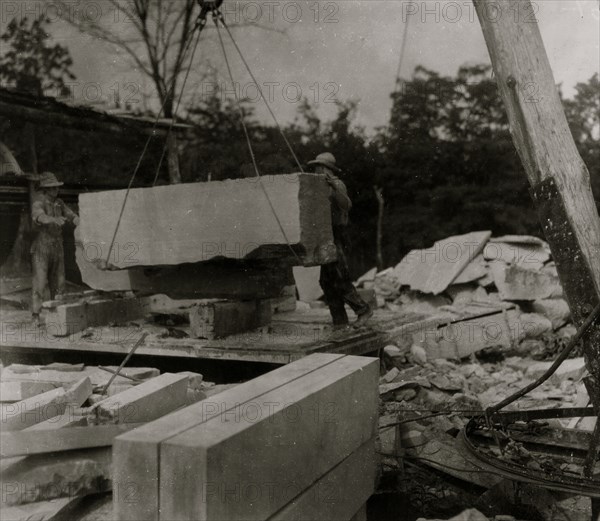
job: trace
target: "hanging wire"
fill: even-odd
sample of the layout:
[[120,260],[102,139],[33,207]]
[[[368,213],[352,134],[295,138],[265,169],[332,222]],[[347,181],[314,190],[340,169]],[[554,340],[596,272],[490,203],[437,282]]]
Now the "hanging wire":
[[228,34],[243,63],[245,66],[247,71],[251,77],[275,124],[279,132],[287,146],[299,170],[303,173],[304,171],[292,147],[278,121],[259,84],[243,54],[225,21],[221,12],[217,10],[216,15]]
[[194,58],[199,42],[201,34],[201,30],[198,30],[197,35],[196,42],[193,48],[190,60],[190,65],[187,69],[182,85],[175,109],[174,109],[165,140],[162,152],[156,171],[152,186],[156,184],[161,166],[168,146],[168,142],[175,122],[175,118],[180,106],[184,92],[184,88],[188,80]]
[[[111,240],[106,258],[106,264],[108,265],[123,215],[127,200],[134,180],[141,165],[143,159],[147,151],[155,130],[169,98],[174,92],[176,76],[174,75],[164,100],[157,114],[148,137],[129,181],[114,232]],[[193,52],[194,54],[199,41],[199,35],[202,29],[205,25],[205,21],[203,22],[199,19],[196,23],[185,46],[182,55],[184,58],[181,63],[185,62],[185,57],[193,40],[193,32],[198,30],[198,37]],[[185,86],[185,80],[182,86],[182,93]],[[190,69],[188,69],[186,76],[186,81]],[[172,120],[171,125],[174,124]]]
[[300,264],[304,264],[292,246],[291,243],[279,218],[268,193],[262,181],[257,164],[254,152],[247,128],[244,119],[244,114],[238,94],[235,88],[235,82],[219,26],[219,21],[223,22],[222,17],[218,11],[213,11],[213,19],[217,30],[217,34],[231,82],[234,86],[234,93],[240,119],[256,176],[259,184],[267,200],[273,214],[285,240],[289,248]]

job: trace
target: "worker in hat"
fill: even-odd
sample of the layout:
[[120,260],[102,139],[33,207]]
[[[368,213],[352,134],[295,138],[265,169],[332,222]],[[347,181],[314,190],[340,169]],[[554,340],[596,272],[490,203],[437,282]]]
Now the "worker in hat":
[[373,309],[361,298],[352,282],[348,268],[347,257],[350,247],[347,231],[350,211],[352,204],[348,196],[345,184],[335,174],[340,172],[333,154],[326,152],[320,154],[307,164],[315,166],[315,173],[325,176],[330,189],[331,211],[333,234],[337,252],[337,261],[321,266],[320,283],[322,289],[332,317],[334,329],[345,328],[348,324],[348,318],[345,308],[347,303],[358,316],[354,326],[360,326],[373,315]]
[[63,201],[58,198],[59,187],[63,185],[52,172],[44,172],[40,177],[39,190],[34,194],[31,213],[33,231],[34,235],[31,248],[33,273],[32,280],[32,312],[33,320],[36,325],[40,324],[40,312],[47,288],[49,289],[50,299],[54,299],[56,295],[64,291],[65,278],[64,255],[62,235],[62,228],[67,221],[71,222],[77,227],[79,220],[77,214],[67,207]]

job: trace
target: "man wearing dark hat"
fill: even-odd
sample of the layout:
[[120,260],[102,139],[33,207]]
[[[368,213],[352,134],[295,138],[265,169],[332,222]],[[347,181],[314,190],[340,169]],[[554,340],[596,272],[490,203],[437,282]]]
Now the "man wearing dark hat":
[[337,262],[321,265],[320,284],[331,313],[334,328],[342,328],[348,326],[348,318],[344,304],[348,304],[357,315],[356,326],[360,326],[372,316],[373,310],[360,296],[352,283],[347,262],[347,255],[349,251],[349,243],[347,229],[349,214],[352,204],[348,196],[345,184],[334,174],[340,172],[333,154],[326,152],[319,155],[307,164],[315,165],[315,173],[325,176],[330,188],[330,195],[333,235],[337,251]]
[[49,288],[50,298],[54,299],[56,295],[63,292],[65,283],[64,253],[63,249],[62,228],[67,221],[73,222],[76,227],[79,221],[77,214],[70,210],[58,196],[59,189],[64,183],[60,182],[53,173],[47,172],[40,175],[39,189],[33,197],[32,210],[32,220],[34,236],[31,247],[33,276],[32,281],[32,312],[34,324],[39,325],[39,317],[46,288]]

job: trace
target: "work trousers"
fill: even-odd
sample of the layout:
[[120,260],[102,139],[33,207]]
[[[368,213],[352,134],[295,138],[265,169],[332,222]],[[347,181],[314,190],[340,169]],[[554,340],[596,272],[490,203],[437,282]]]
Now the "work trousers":
[[360,314],[365,312],[369,309],[369,305],[361,298],[353,284],[350,275],[347,260],[347,253],[349,252],[350,246],[345,226],[336,226],[334,229],[334,240],[337,252],[337,261],[332,263],[326,264],[321,266],[320,278],[320,284],[330,311],[334,325],[341,325],[348,324],[348,317],[345,308],[345,304],[348,304],[355,313]]
[[39,314],[41,310],[43,301],[47,299],[46,294],[49,289],[49,299],[54,299],[57,294],[63,293],[65,284],[65,278],[64,255],[63,245],[61,240],[34,240],[31,250],[32,258],[32,314]]

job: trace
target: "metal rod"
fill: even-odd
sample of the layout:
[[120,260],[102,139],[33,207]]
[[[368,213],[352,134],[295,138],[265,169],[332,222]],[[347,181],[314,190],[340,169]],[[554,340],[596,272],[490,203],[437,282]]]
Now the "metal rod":
[[109,387],[115,379],[139,346],[143,344],[145,340],[149,333],[143,333],[140,338],[132,348],[127,355],[123,361],[108,382],[104,388],[101,394],[106,394]]

